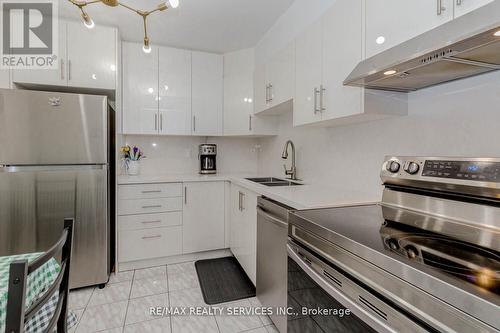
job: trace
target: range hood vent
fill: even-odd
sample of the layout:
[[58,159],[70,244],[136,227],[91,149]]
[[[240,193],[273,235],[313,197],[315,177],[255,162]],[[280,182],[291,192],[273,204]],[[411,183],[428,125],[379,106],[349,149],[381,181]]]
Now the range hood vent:
[[409,92],[447,82],[486,73],[500,69],[500,1],[493,2],[465,15],[385,51],[361,62],[343,83],[346,85],[357,86],[373,89],[403,92]]

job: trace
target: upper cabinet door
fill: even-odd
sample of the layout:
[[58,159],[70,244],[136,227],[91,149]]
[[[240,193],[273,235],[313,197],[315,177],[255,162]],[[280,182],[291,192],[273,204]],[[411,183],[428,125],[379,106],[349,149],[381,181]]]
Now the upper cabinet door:
[[192,124],[192,132],[195,135],[210,136],[222,135],[223,109],[223,59],[221,55],[201,52],[192,52],[192,113],[193,117]]
[[362,59],[363,23],[363,0],[338,0],[332,7],[323,17],[323,83],[324,89],[320,98],[320,107],[322,107],[322,120],[326,120],[354,115],[361,112],[361,97],[362,89],[356,87],[344,86],[343,81]]
[[58,49],[57,69],[48,70],[46,69],[24,69],[12,70],[12,79],[13,83],[42,84],[46,85],[63,86],[67,86],[67,60],[66,37],[66,31],[67,25],[65,21],[59,19],[58,28],[59,31],[58,36]]
[[77,87],[85,87],[101,89],[116,89],[116,74],[117,66],[116,62],[117,58],[116,54],[117,50],[117,30],[113,28],[96,25],[93,29],[88,29],[80,22],[68,22],[67,28],[68,76],[68,86]]
[[495,0],[455,0],[455,17],[458,17],[470,12],[476,9],[494,1]]
[[269,86],[269,106],[272,107],[280,104],[293,98],[294,90],[294,78],[295,74],[294,69],[294,65],[295,61],[294,56],[295,54],[294,43],[292,42],[274,56],[266,67],[266,72],[267,82]]
[[[447,22],[453,19],[453,14],[454,0],[370,0],[366,2],[366,57],[368,58],[383,51]],[[474,3],[477,0],[467,0]]]
[[312,123],[321,120],[321,113],[318,109],[319,90],[322,80],[322,21],[318,20],[295,39],[295,57],[296,61],[295,76],[295,95],[293,117],[294,126]]
[[159,86],[160,134],[171,135],[191,135],[191,52],[184,50],[165,47],[159,47]]
[[249,124],[250,118],[253,113],[254,97],[254,54],[253,49],[247,49],[229,53],[224,55],[224,135],[250,135],[250,128]]
[[123,132],[126,134],[157,134],[159,129],[158,100],[158,48],[152,46],[152,52],[147,54],[142,51],[142,44],[122,42],[122,63],[123,73],[122,78],[123,92]]
[[258,113],[265,110],[269,107],[269,87],[266,76],[266,65],[260,64],[255,67],[253,82],[254,80],[254,112]]

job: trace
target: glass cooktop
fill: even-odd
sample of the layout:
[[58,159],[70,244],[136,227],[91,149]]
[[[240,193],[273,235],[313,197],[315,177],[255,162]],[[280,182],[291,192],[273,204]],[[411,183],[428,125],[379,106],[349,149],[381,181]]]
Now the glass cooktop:
[[[455,286],[459,286],[483,298],[493,299],[495,303],[500,304],[500,252],[464,241],[464,239],[474,239],[482,242],[492,237],[499,237],[499,231],[475,229],[471,236],[470,229],[467,234],[458,228],[454,236],[446,236],[438,233],[435,226],[443,226],[443,220],[427,215],[381,205],[364,206],[311,210],[292,213],[290,223],[298,226],[313,225],[314,233],[376,264],[381,263],[391,268],[395,261],[383,259],[393,259],[427,273],[441,280],[445,280]],[[415,225],[428,225],[430,230],[419,229]]]

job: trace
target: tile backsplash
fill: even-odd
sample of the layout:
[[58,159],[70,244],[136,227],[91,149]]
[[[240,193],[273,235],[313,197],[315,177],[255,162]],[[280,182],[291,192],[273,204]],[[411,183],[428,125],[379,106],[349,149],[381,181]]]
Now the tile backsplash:
[[161,137],[155,136],[123,135],[119,141],[119,145],[125,144],[138,146],[143,150],[147,158],[141,161],[141,174],[146,175],[179,174],[191,174],[199,172],[198,146],[203,143],[213,143],[217,144],[218,151],[217,160],[217,169],[219,173],[256,173],[258,165],[258,148],[256,139],[242,138],[219,138],[168,136]]

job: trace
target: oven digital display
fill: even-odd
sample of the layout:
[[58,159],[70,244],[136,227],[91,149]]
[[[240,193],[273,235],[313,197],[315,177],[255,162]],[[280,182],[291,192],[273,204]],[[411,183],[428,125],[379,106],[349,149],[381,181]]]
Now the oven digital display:
[[452,161],[426,160],[422,176],[430,177],[480,181],[495,182],[500,182],[500,163],[496,162],[486,162],[464,161]]

